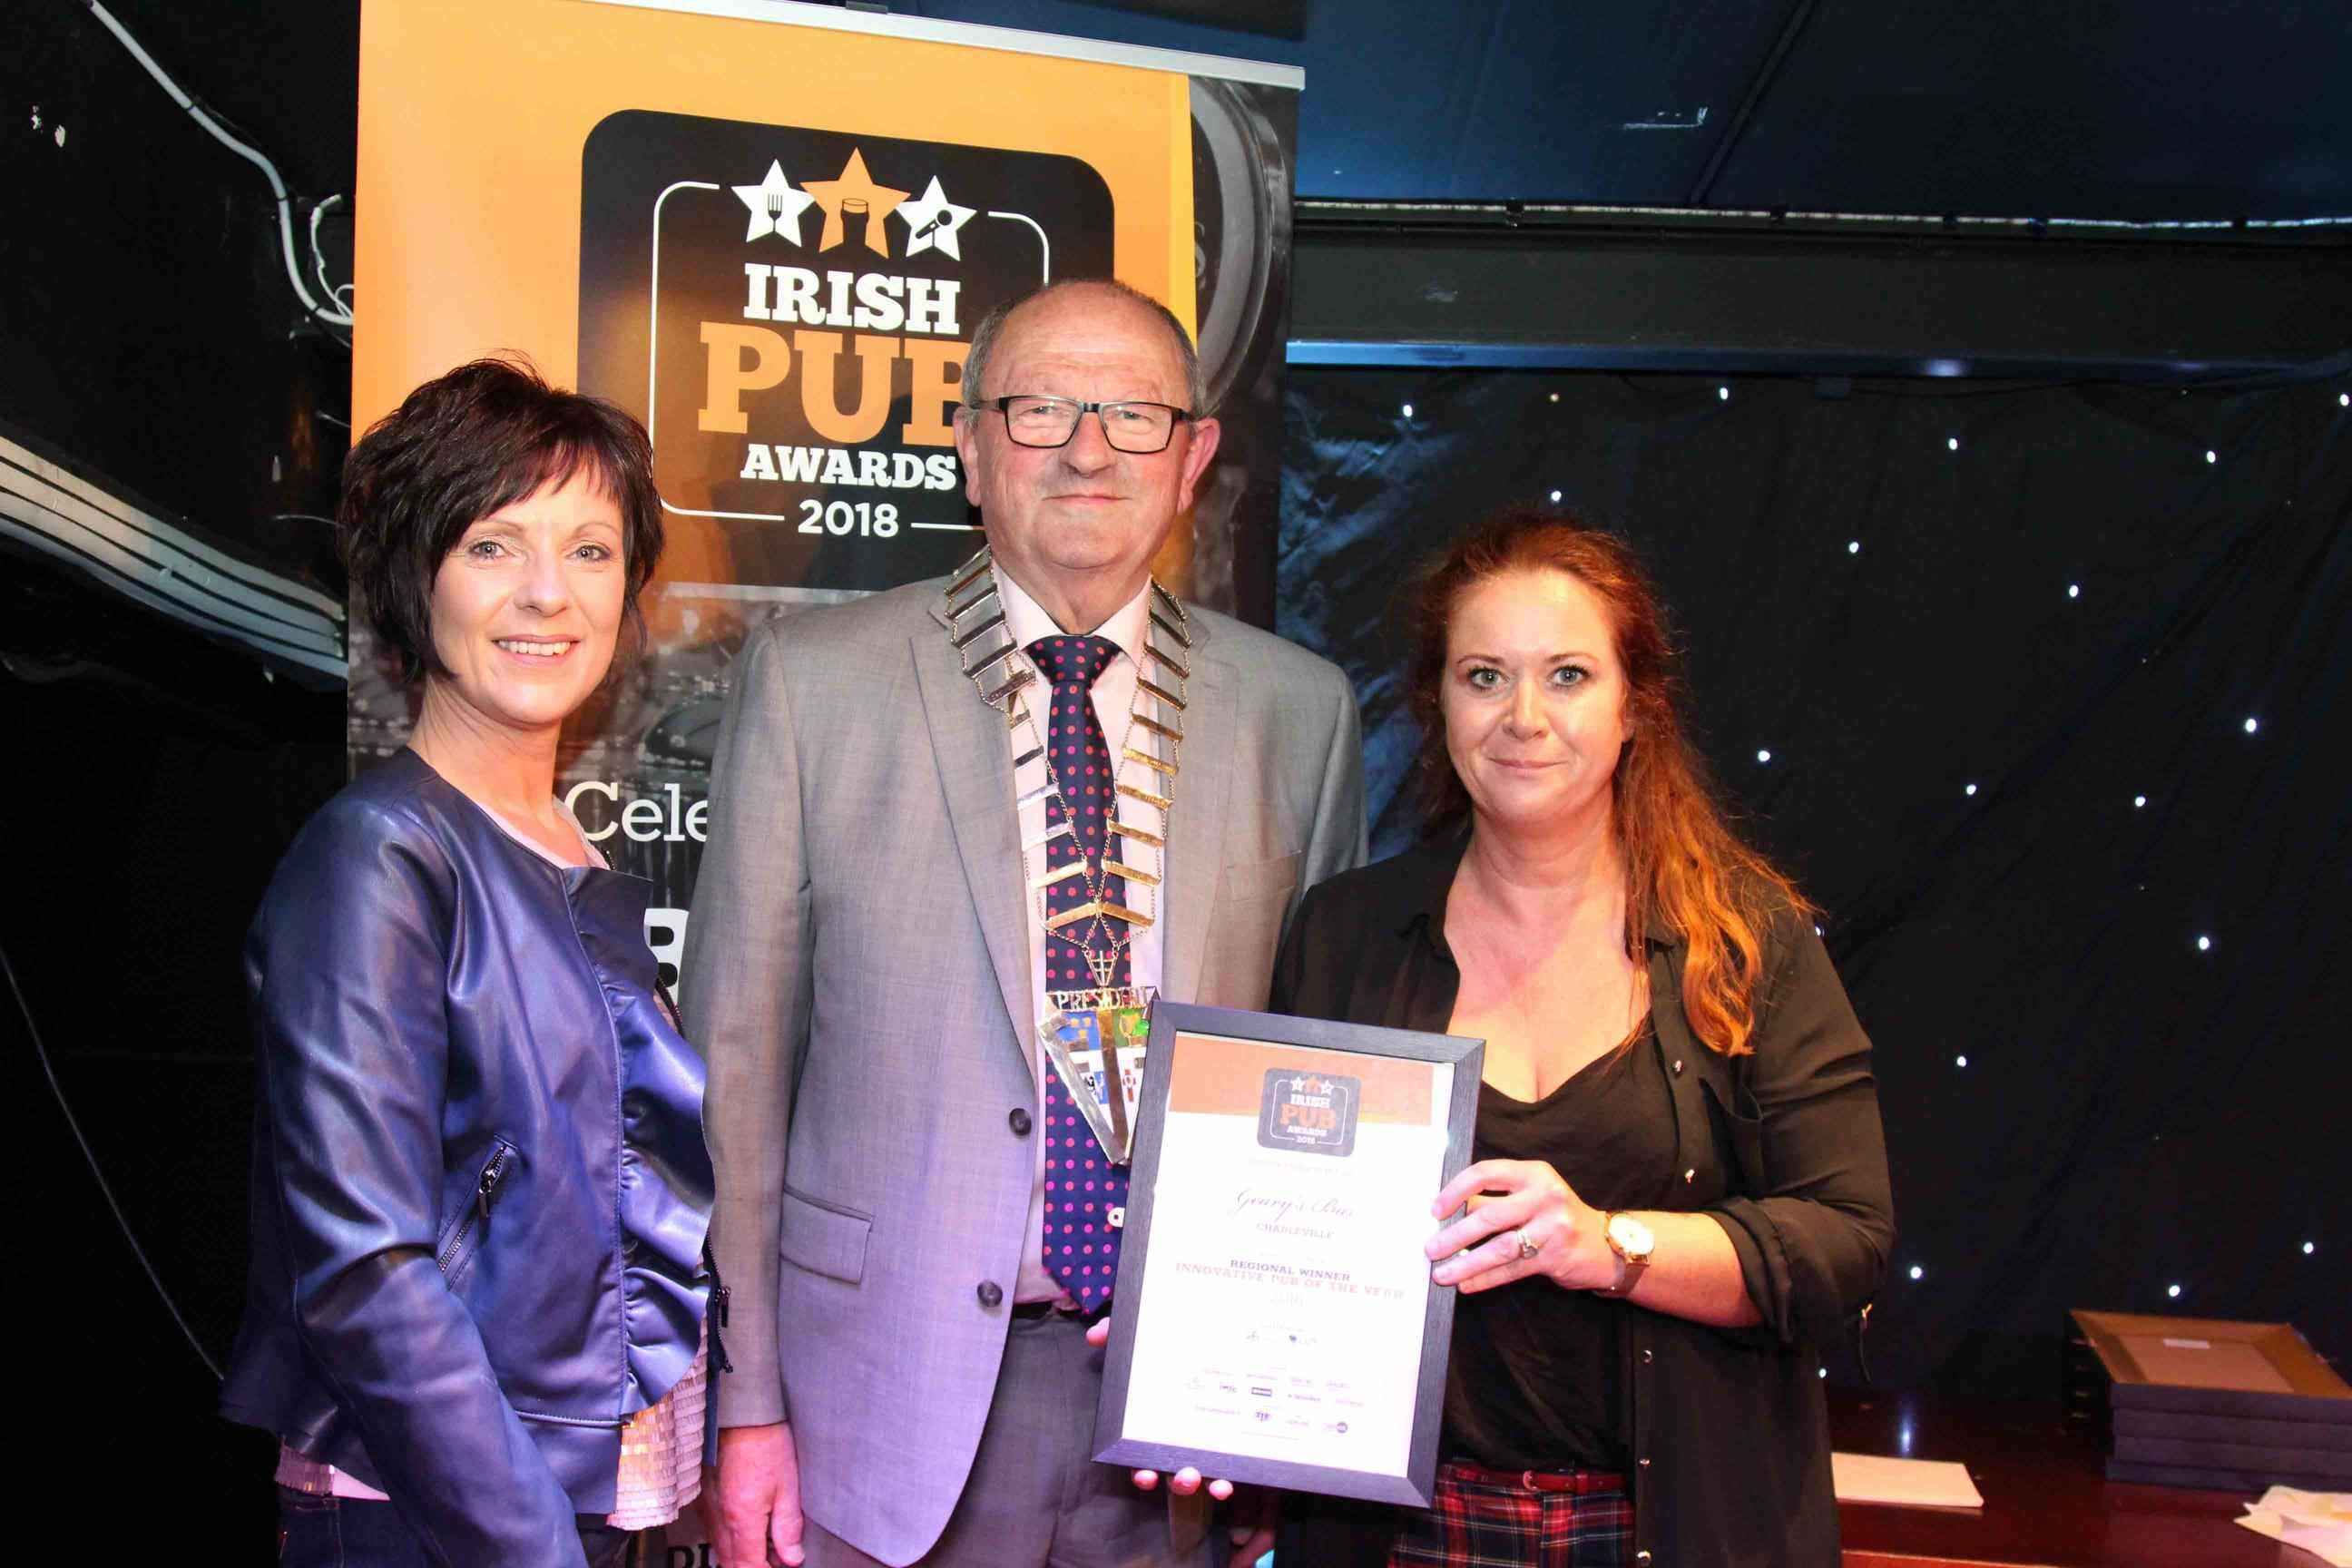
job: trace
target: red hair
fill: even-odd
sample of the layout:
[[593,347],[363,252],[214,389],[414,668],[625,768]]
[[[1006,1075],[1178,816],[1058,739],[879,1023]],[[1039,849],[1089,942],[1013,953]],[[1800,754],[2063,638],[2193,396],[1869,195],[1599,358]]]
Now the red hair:
[[1601,601],[1625,688],[1625,742],[1612,780],[1612,823],[1627,879],[1624,936],[1627,954],[1639,963],[1653,920],[1685,942],[1682,1005],[1695,1035],[1721,1055],[1735,1056],[1752,1050],[1764,931],[1776,911],[1811,910],[1790,879],[1732,831],[1681,721],[1684,689],[1662,601],[1627,542],[1544,508],[1517,505],[1494,515],[1423,569],[1412,589],[1412,617],[1415,644],[1407,674],[1409,703],[1423,731],[1418,763],[1428,821],[1434,829],[1460,821],[1471,804],[1448,756],[1441,701],[1453,612],[1469,588],[1507,574],[1550,570],[1570,575]]

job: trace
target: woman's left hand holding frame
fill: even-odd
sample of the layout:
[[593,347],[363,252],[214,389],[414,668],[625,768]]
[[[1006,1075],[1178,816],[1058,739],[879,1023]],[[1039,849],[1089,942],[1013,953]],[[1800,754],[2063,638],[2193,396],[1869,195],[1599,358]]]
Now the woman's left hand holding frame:
[[1467,1166],[1440,1191],[1432,1210],[1440,1218],[1460,1208],[1465,1211],[1443,1227],[1425,1244],[1435,1282],[1475,1294],[1538,1274],[1569,1289],[1607,1286],[1615,1277],[1614,1260],[1603,1233],[1604,1215],[1585,1203],[1548,1162],[1488,1159]]

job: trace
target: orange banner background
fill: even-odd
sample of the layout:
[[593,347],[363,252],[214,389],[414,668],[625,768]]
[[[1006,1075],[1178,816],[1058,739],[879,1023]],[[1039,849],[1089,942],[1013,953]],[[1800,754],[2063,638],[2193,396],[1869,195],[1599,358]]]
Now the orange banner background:
[[369,0],[362,9],[355,256],[354,429],[364,429],[417,384],[467,359],[502,349],[521,349],[559,385],[576,383],[582,144],[600,120],[624,108],[760,121],[1066,154],[1092,163],[1117,196],[1116,253],[1120,276],[1193,322],[1191,135],[1186,77],[1129,67],[844,31],[565,0]]

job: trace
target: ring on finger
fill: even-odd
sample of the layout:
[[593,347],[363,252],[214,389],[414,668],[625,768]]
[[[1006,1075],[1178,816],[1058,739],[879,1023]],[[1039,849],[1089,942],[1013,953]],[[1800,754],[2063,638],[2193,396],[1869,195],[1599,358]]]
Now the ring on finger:
[[1517,1244],[1518,1258],[1522,1261],[1535,1258],[1540,1249],[1539,1246],[1528,1234],[1525,1227],[1519,1227],[1514,1233]]

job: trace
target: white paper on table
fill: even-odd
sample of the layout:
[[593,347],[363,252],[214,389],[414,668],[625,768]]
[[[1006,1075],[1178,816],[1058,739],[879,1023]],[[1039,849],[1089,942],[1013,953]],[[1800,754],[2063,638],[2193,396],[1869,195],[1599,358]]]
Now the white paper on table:
[[1428,1201],[1441,1184],[1453,1067],[1432,1063],[1431,1122],[1421,1126],[1363,1122],[1349,1159],[1269,1151],[1259,1144],[1254,1117],[1167,1113],[1142,1286],[1150,1307],[1139,1321],[1122,1434],[1128,1438],[1400,1477],[1408,1469],[1428,1281]]
[[2352,1568],[2352,1494],[2306,1491],[2274,1484],[2258,1501],[2248,1505],[2249,1512],[2236,1522],[2257,1532],[2315,1554],[2335,1568]]
[[1837,1501],[1948,1508],[1982,1508],[1983,1499],[1961,1463],[1833,1452],[1832,1458],[1834,1492]]

